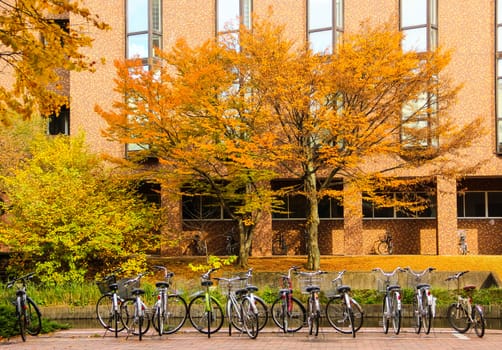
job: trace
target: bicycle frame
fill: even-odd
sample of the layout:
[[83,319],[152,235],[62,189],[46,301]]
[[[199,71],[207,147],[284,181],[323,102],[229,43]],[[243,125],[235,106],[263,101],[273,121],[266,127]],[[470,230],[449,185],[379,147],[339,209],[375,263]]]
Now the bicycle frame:
[[391,273],[383,271],[381,268],[374,268],[373,271],[377,271],[381,273],[385,278],[384,285],[385,283],[383,317],[383,323],[384,333],[388,333],[389,321],[392,319],[395,335],[399,334],[401,326],[401,312],[402,306],[400,290],[401,287],[398,285],[390,285],[390,279],[398,272],[403,272],[404,270],[397,266]]
[[299,271],[295,270],[296,275],[301,279],[305,279],[303,281],[305,284],[305,292],[309,294],[307,307],[308,313],[307,318],[309,329],[309,333],[310,335],[314,334],[316,336],[318,335],[321,313],[320,300],[319,302],[320,285],[315,285],[314,282],[321,282],[319,281],[315,281],[316,277],[328,273],[320,270],[313,272],[307,272]]

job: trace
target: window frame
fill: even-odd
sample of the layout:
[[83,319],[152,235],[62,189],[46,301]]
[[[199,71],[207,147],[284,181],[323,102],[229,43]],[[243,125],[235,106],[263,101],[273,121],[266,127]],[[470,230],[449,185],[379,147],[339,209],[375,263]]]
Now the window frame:
[[[328,0],[331,4],[331,25],[324,27],[315,27],[311,26],[310,14],[311,10],[311,6],[315,0],[306,0],[306,39],[311,49],[317,53],[325,53],[332,54],[335,50],[336,46],[341,40],[344,30],[344,12],[345,7],[344,0]],[[311,39],[314,34],[331,32],[331,41],[330,46],[322,49],[311,46],[312,41]]]
[[[438,4],[437,0],[417,0],[424,2],[426,7],[425,10],[426,18],[426,22],[424,23],[409,25],[403,25],[403,11],[405,6],[403,6],[403,2],[408,1],[414,1],[412,0],[399,0],[399,30],[403,32],[406,36],[406,31],[414,31],[422,29],[425,29],[425,50],[421,51],[417,50],[417,52],[429,52],[435,50],[438,46],[439,35],[438,26]],[[406,52],[405,48],[406,38],[403,38],[401,45]],[[410,48],[410,50],[414,50],[414,48]]]

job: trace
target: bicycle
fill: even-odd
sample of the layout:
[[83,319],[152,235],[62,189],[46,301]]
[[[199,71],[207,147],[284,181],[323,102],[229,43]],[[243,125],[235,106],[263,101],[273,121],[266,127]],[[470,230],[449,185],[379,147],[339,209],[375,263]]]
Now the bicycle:
[[257,287],[251,284],[252,280],[252,274],[253,268],[249,268],[246,274],[246,288],[248,292],[248,296],[255,305],[257,309],[258,315],[257,313],[258,321],[258,331],[262,330],[267,324],[268,320],[268,309],[267,305],[263,299],[253,293],[258,291]]
[[466,231],[464,230],[459,230],[458,232],[459,240],[458,244],[459,248],[459,251],[460,255],[467,255],[468,253],[468,248],[466,238]]
[[319,296],[321,290],[320,285],[322,280],[321,275],[328,273],[320,270],[313,272],[295,271],[300,281],[300,288],[303,294],[308,294],[307,307],[307,323],[309,330],[309,335],[313,335],[317,336],[319,332],[319,328],[321,317],[321,310]]
[[129,321],[131,313],[132,314],[131,323],[127,322],[126,325],[128,329],[128,337],[131,333],[138,336],[141,342],[143,336],[148,330],[150,326],[150,319],[147,314],[148,308],[142,300],[140,296],[145,294],[145,291],[139,287],[141,278],[149,272],[144,272],[139,274],[135,277],[124,282],[124,286],[127,288],[132,288],[131,293],[133,297],[126,299],[121,308],[127,316],[127,320]]
[[401,328],[401,302],[400,285],[396,283],[391,284],[391,279],[395,276],[397,272],[401,272],[403,271],[399,266],[391,272],[386,272],[379,268],[372,269],[373,271],[380,272],[385,278],[383,281],[383,288],[378,288],[384,293],[383,306],[383,312],[382,316],[384,333],[387,334],[389,329],[390,321],[391,319],[392,321],[394,332],[397,336]]
[[20,334],[23,342],[26,342],[26,334],[34,336],[38,335],[41,330],[41,313],[35,302],[28,296],[26,291],[27,281],[33,278],[34,273],[28,273],[28,274],[15,278],[7,283],[7,288],[11,288],[16,285],[17,286],[16,297],[11,303],[15,305],[16,311],[16,316],[18,323]]
[[374,244],[374,248],[375,252],[379,255],[392,255],[393,253],[393,239],[392,234],[387,231],[386,232],[384,236],[379,238]]
[[201,275],[201,284],[204,290],[196,292],[191,298],[188,308],[188,313],[189,319],[193,327],[198,331],[202,333],[207,334],[208,338],[222,327],[223,323],[223,310],[220,303],[212,294],[210,288],[213,284],[211,277],[212,273],[218,269],[212,268],[205,273]]
[[168,290],[171,284],[171,279],[174,275],[174,273],[169,271],[163,266],[154,266],[155,269],[160,270],[164,272],[164,280],[156,282],[157,294],[157,300],[153,306],[152,321],[153,326],[160,336],[164,334],[171,334],[177,332],[185,323],[187,316],[187,305],[185,300],[178,293],[168,293]]
[[338,276],[332,280],[332,283],[335,288],[336,294],[330,297],[325,307],[326,316],[330,325],[340,332],[346,334],[350,334],[354,337],[356,336],[356,332],[362,327],[364,315],[362,308],[357,301],[350,296],[351,287],[342,283],[342,277],[346,271],[342,271],[338,272]]
[[288,250],[288,246],[285,238],[283,234],[281,233],[277,233],[274,237],[272,241],[272,254],[275,255],[287,255]]
[[429,334],[431,329],[432,322],[435,315],[435,299],[432,294],[431,289],[431,284],[423,283],[422,279],[427,275],[431,273],[436,268],[429,267],[421,272],[415,272],[409,267],[403,269],[413,277],[415,286],[414,289],[413,310],[414,314],[413,314],[415,333],[419,334],[423,326],[424,334]]
[[468,285],[463,287],[464,292],[467,293],[467,297],[463,297],[460,293],[460,278],[470,271],[463,271],[449,277],[445,280],[448,281],[457,280],[457,301],[449,306],[447,310],[447,318],[449,323],[454,329],[460,333],[465,333],[472,327],[475,331],[478,337],[483,337],[485,332],[485,321],[484,312],[481,306],[476,304],[473,305],[472,297],[472,293],[476,288],[474,285]]
[[125,329],[127,325],[127,319],[124,322],[121,308],[124,301],[124,299],[120,296],[119,289],[123,290],[124,286],[122,280],[118,284],[116,275],[121,272],[120,268],[113,271],[108,275],[104,277],[102,281],[97,281],[96,283],[102,295],[98,300],[96,304],[96,312],[98,321],[105,329],[105,336],[107,331],[113,331],[115,336],[118,337],[118,333]]
[[281,275],[281,285],[282,287],[279,291],[279,296],[273,303],[271,307],[271,313],[274,323],[285,333],[296,332],[302,328],[306,321],[306,311],[302,303],[298,299],[293,296],[293,292],[291,274],[292,271],[296,271],[300,268],[296,266],[293,266],[288,270],[287,275]]
[[258,312],[254,303],[249,297],[247,288],[241,288],[241,284],[243,281],[247,281],[247,277],[236,276],[229,278],[217,277],[215,278],[226,292],[226,307],[225,307],[228,324],[229,337],[232,333],[232,326],[241,332],[245,331],[251,339],[255,339],[258,334]]

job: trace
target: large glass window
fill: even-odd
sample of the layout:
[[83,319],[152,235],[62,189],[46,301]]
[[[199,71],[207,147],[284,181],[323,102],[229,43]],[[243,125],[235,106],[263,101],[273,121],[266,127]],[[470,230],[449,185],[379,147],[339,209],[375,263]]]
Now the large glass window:
[[363,199],[363,217],[376,219],[379,218],[432,218],[436,217],[436,200],[435,196],[431,196],[425,192],[408,192],[404,193],[400,192],[390,192],[380,195],[388,197],[388,203],[394,202],[397,203],[402,202],[411,203],[415,202],[417,203],[425,201],[429,203],[428,207],[420,210],[416,210],[396,205],[393,206],[389,205],[377,205],[373,202],[367,199]]
[[126,9],[127,13],[126,29],[127,35],[126,58],[138,58],[143,59],[146,65],[151,64],[151,59],[155,54],[155,48],[161,48],[162,26],[162,0],[127,0],[127,5]]
[[458,217],[469,218],[502,217],[502,191],[467,191],[458,194],[457,199],[457,213]]
[[343,32],[343,0],[307,0],[307,15],[308,40],[311,48],[314,52],[331,54],[333,49],[340,40]]
[[227,44],[232,43],[237,49],[239,41],[238,34],[239,27],[241,24],[246,26],[247,28],[251,28],[252,0],[216,0],[216,32],[222,41],[226,41]]
[[496,5],[496,104],[497,138],[496,153],[502,153],[502,0],[497,0]]
[[405,51],[413,50],[419,52],[424,52],[433,50],[437,48],[438,41],[437,10],[437,0],[400,0],[400,28],[404,35],[402,46]]

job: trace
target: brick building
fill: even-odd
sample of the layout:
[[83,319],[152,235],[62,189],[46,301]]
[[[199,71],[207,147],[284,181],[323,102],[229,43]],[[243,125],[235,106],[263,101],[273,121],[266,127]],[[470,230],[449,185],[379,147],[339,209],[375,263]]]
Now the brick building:
[[[106,123],[93,111],[96,104],[106,108],[116,96],[113,90],[115,71],[112,60],[136,56],[144,57],[146,65],[153,52],[153,47],[170,48],[178,38],[183,37],[193,46],[219,34],[228,22],[238,17],[249,26],[251,11],[265,17],[272,6],[271,20],[285,25],[288,35],[297,40],[307,40],[313,49],[322,50],[332,47],[343,34],[357,31],[361,22],[369,18],[372,22],[394,20],[399,29],[406,33],[403,49],[432,50],[439,45],[454,50],[448,72],[456,82],[465,84],[451,112],[459,123],[465,123],[482,114],[488,133],[472,145],[471,157],[488,160],[475,172],[458,183],[453,180],[437,179],[436,205],[418,216],[407,216],[394,209],[379,210],[355,196],[345,200],[359,201],[362,218],[344,216],[344,209],[331,202],[323,203],[320,228],[321,254],[374,254],[374,243],[387,230],[393,234],[394,252],[398,254],[458,254],[458,230],[465,230],[470,253],[478,254],[502,254],[502,29],[502,0],[459,1],[455,0],[106,0],[84,0],[85,5],[111,26],[111,31],[91,33],[95,38],[94,46],[85,53],[97,60],[106,57],[106,63],[98,66],[95,73],[71,73],[67,87],[71,101],[63,117],[52,123],[49,131],[73,134],[83,129],[94,150],[122,157],[134,151],[134,145],[122,145],[108,142],[100,134]],[[290,254],[304,254],[302,199],[298,197],[285,198],[291,214],[270,216],[263,224],[253,246],[253,255]],[[232,231],[230,222],[226,221],[222,213],[213,212],[203,217],[204,197],[195,202],[163,203],[172,208],[171,215],[181,235],[189,241],[194,234],[201,234],[213,252],[226,245],[225,235]]]

